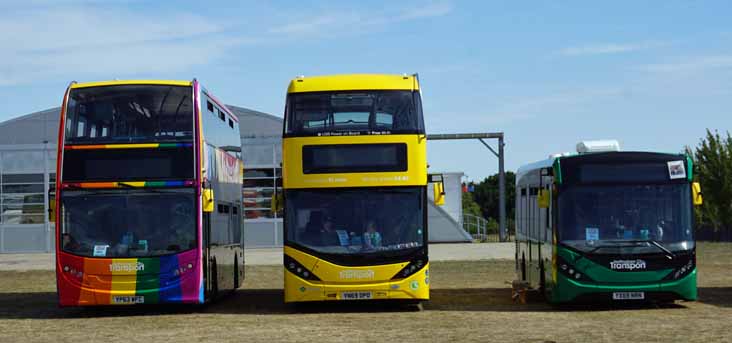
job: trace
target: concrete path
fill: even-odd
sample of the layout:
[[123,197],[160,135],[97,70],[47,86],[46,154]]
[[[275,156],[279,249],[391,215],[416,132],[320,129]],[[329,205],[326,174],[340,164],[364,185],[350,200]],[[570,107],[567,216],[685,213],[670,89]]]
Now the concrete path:
[[[462,243],[460,244],[431,244],[429,247],[430,261],[461,261],[503,259],[514,259],[515,243]],[[52,270],[54,266],[54,254],[0,254],[0,271],[47,270]],[[259,248],[257,249],[246,249],[245,254],[245,264],[250,265],[282,265],[282,248]]]

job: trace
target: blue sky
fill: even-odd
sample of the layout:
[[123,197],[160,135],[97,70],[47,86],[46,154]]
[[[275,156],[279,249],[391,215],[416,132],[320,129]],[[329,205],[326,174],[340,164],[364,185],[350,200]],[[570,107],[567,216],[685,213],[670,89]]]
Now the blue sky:
[[[204,7],[200,1],[151,2],[131,1],[32,0],[0,3],[0,93],[0,120],[60,105],[64,89],[70,80],[85,81],[134,78],[199,79],[225,102],[282,116],[287,83],[294,76],[342,73],[420,73],[427,130],[432,133],[483,132],[504,131],[506,135],[506,166],[509,171],[555,152],[572,151],[579,140],[618,138],[625,150],[681,151],[685,145],[696,145],[707,129],[732,130],[732,1],[585,2],[445,1],[337,1],[218,2]],[[480,179],[497,171],[497,161],[479,142],[431,142],[427,153],[432,171],[464,171],[471,180]]]

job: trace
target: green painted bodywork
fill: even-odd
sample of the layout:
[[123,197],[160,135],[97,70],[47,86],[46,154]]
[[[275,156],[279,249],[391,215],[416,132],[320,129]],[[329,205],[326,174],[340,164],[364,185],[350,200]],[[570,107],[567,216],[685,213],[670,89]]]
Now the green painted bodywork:
[[556,158],[553,165],[554,178],[555,182],[558,186],[562,184],[562,175],[560,158]]
[[[579,280],[570,279],[558,271],[551,273],[547,279],[547,300],[552,303],[564,303],[574,301],[578,296],[593,293],[609,293],[619,291],[641,291],[649,293],[660,292],[673,293],[680,299],[697,300],[697,288],[696,284],[697,274],[696,267],[692,272],[678,280],[668,281],[662,280],[672,272],[673,268],[652,271],[634,272],[617,272],[583,257],[572,251],[561,247],[557,247],[557,254],[569,263],[573,265],[575,270],[584,276]],[[556,281],[553,280],[552,275],[556,275]]]

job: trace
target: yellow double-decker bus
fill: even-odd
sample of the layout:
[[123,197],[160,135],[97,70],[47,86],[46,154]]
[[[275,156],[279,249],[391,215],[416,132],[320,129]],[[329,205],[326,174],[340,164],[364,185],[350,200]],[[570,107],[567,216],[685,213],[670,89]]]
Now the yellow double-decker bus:
[[337,75],[335,76],[299,77],[291,81],[288,90],[283,136],[283,172],[284,236],[285,302],[398,299],[418,303],[429,298],[429,269],[427,239],[427,183],[426,140],[418,79],[415,75]]

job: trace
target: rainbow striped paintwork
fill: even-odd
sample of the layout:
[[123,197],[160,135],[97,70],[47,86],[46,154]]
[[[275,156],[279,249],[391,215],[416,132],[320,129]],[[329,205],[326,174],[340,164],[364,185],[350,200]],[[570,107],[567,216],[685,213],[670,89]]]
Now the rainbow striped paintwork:
[[189,180],[183,181],[140,181],[118,182],[91,182],[69,183],[62,183],[62,189],[85,188],[107,189],[112,188],[143,188],[150,187],[148,188],[167,187],[180,187],[193,186],[195,181]]
[[159,149],[182,148],[189,148],[194,145],[191,143],[142,143],[138,144],[113,144],[91,145],[65,145],[63,150],[86,150],[109,149]]
[[87,258],[65,254],[62,265],[57,266],[59,273],[67,282],[59,283],[61,296],[60,301],[62,306],[92,305],[124,305],[132,302],[149,304],[164,303],[204,303],[201,269],[198,265],[198,251],[192,250],[181,254],[150,258],[126,258],[120,259],[98,258]]

